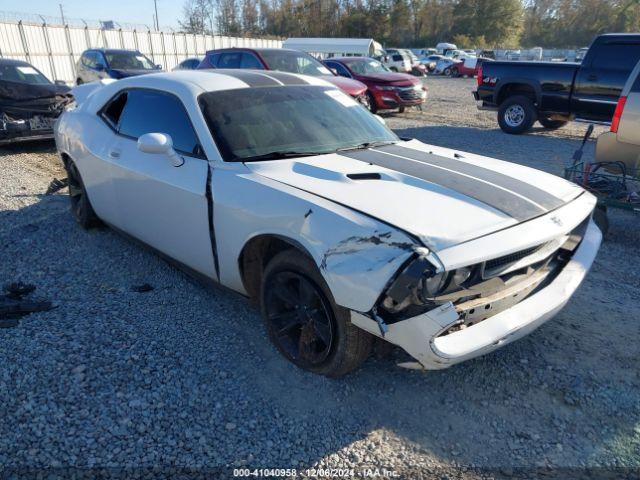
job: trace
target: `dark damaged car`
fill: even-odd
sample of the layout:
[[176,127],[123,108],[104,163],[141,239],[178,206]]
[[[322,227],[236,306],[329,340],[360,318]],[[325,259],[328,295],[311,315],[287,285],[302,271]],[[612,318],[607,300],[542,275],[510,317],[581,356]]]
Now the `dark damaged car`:
[[27,62],[9,59],[0,59],[0,144],[4,144],[19,141],[45,139],[53,138],[53,125],[62,112],[73,102],[73,96],[66,85],[52,82],[38,70]]

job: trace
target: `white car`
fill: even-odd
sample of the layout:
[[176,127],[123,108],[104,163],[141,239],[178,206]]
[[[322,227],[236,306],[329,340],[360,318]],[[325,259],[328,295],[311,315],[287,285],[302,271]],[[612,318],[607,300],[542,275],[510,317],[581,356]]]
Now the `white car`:
[[445,57],[438,60],[433,71],[434,74],[441,74],[448,75],[450,72],[452,66],[460,61],[452,58]]
[[416,360],[403,366],[437,370],[491,351],[525,335],[555,315],[567,303],[593,263],[602,235],[591,219],[596,199],[578,186],[553,175],[510,163],[399,138],[377,118],[335,87],[321,79],[273,71],[226,70],[154,74],[76,87],[77,108],[62,115],[56,127],[56,143],[68,173],[72,211],[81,226],[88,228],[101,221],[147,245],[198,277],[214,281],[251,298],[259,305],[271,340],[288,360],[313,372],[337,377],[354,369],[367,357],[375,336],[402,347]]

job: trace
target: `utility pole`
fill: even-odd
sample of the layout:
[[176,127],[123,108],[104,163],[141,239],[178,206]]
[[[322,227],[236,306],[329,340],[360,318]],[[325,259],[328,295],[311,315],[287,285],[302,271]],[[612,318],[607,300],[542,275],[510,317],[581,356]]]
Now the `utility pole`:
[[157,6],[157,0],[154,0],[155,16],[156,27],[156,31],[159,31],[159,22]]
[[66,24],[63,7],[62,3],[60,3],[59,6],[61,16],[62,20],[62,24],[65,25],[67,25]]

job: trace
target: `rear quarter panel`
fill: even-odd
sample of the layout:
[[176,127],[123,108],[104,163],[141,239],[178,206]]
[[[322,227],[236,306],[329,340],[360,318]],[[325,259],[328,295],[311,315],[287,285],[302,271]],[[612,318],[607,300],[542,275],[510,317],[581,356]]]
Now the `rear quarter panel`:
[[[534,91],[541,111],[567,114],[570,113],[570,101],[574,79],[579,66],[572,63],[535,62],[484,62],[482,66],[483,72],[483,85],[478,88],[480,99],[497,106],[504,99],[510,85],[521,84],[530,86]],[[495,83],[494,87],[489,82],[491,78]]]

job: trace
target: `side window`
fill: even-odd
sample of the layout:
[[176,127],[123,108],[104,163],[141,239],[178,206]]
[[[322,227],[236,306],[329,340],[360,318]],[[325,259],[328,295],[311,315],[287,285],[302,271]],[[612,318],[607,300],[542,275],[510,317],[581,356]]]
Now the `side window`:
[[635,93],[640,93],[640,74],[638,74],[635,79],[632,87],[631,91]]
[[265,69],[261,63],[255,55],[251,53],[244,52],[241,59],[240,68],[251,69]]
[[392,60],[395,62],[402,62],[403,60],[403,59],[402,55],[398,54],[394,54],[392,57]]
[[331,62],[329,65],[330,67],[335,69],[338,74],[338,75],[349,78],[351,77],[350,73],[348,71],[344,66],[340,64],[335,62]]
[[115,97],[102,109],[101,114],[102,118],[115,130],[117,130],[120,118],[125,105],[126,104],[128,92],[124,91]]
[[235,52],[233,53],[227,53],[221,54],[216,68],[240,68],[241,52]]
[[198,66],[200,62],[200,60],[196,59],[192,59],[187,61],[185,66],[188,68],[192,69],[196,69]]
[[100,64],[106,67],[107,65],[107,63],[105,59],[103,54],[100,52],[94,52],[95,58],[95,65],[99,65]]
[[595,68],[623,71],[631,71],[640,58],[640,44],[630,44],[611,43],[600,45],[597,49],[593,60],[592,67]]
[[170,135],[175,149],[185,154],[193,156],[202,156],[202,151],[190,120],[183,105],[177,97],[167,93],[141,89],[132,89],[127,92],[127,100],[119,120],[119,133],[135,139],[146,133],[162,133]]
[[82,61],[83,65],[87,66],[92,68],[95,67],[95,52],[90,51],[86,52],[82,55]]

